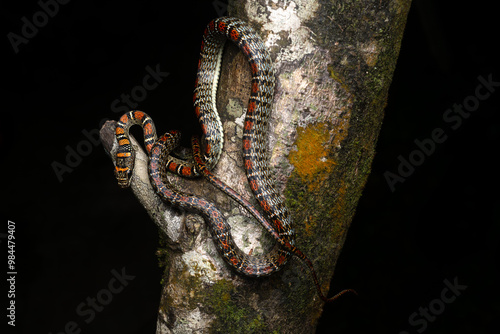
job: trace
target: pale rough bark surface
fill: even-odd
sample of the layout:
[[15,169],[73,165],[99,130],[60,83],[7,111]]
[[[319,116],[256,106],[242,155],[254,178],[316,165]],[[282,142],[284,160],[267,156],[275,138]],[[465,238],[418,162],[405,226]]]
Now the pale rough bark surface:
[[[268,141],[270,160],[279,187],[294,217],[297,246],[314,262],[324,293],[328,290],[336,262],[369,172],[381,124],[388,91],[397,58],[410,1],[399,0],[317,1],[240,0],[229,3],[229,14],[246,20],[260,33],[275,62],[277,84]],[[157,333],[313,333],[324,304],[318,297],[307,270],[299,260],[292,259],[281,272],[265,278],[250,279],[233,272],[218,254],[204,220],[194,213],[181,212],[161,202],[152,189],[147,174],[147,157],[134,141],[138,154],[131,188],[161,231],[165,244],[160,252],[161,261],[166,264]],[[250,89],[250,72],[248,62],[235,46],[228,45],[225,51],[217,102],[225,133],[224,151],[214,173],[237,191],[254,201],[243,169],[241,145],[242,127]],[[171,181],[186,192],[205,197],[217,205],[231,224],[233,237],[242,250],[256,254],[268,251],[274,243],[241,207],[203,180],[185,180],[172,176]],[[106,149],[112,156],[116,146],[113,138],[114,122],[107,122],[100,133]]]

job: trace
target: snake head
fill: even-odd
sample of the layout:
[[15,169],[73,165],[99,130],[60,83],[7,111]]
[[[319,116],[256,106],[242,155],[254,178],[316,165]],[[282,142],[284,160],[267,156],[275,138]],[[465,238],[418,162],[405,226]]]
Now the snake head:
[[135,159],[134,155],[132,150],[132,152],[123,152],[125,153],[118,152],[116,156],[116,164],[114,173],[120,187],[125,188],[129,187],[131,182]]

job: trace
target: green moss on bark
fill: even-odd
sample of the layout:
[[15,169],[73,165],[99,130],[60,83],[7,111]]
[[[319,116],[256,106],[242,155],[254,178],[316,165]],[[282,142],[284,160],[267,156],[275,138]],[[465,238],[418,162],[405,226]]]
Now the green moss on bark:
[[210,330],[211,333],[265,333],[265,323],[263,320],[263,316],[250,307],[244,306],[237,302],[235,294],[236,290],[232,282],[222,279],[209,288],[204,290],[207,292],[201,297],[203,304],[210,308],[210,313],[214,315],[215,319]]

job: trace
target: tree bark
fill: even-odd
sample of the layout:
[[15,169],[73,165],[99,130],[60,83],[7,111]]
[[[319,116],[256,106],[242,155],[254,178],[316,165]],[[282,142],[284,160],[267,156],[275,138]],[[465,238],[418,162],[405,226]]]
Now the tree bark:
[[[269,132],[268,149],[275,178],[295,221],[296,244],[313,262],[323,289],[326,293],[359,198],[369,173],[381,124],[389,87],[396,62],[410,4],[409,0],[364,0],[339,2],[315,1],[236,0],[229,4],[229,14],[246,20],[259,32],[270,51],[275,64],[277,85]],[[307,270],[299,260],[292,258],[283,270],[267,278],[251,279],[233,272],[218,254],[204,220],[195,213],[182,212],[162,202],[154,193],[147,174],[147,157],[137,143],[133,141],[137,154],[131,189],[159,228],[166,245],[159,251],[161,259],[166,265],[156,333],[220,332],[229,333],[313,333],[323,307]],[[224,128],[224,151],[214,173],[236,190],[255,203],[244,172],[242,154],[242,127],[250,90],[250,70],[247,60],[234,45],[228,43],[224,52],[217,104]],[[172,176],[170,181],[186,192],[201,196],[215,203],[225,215],[232,227],[232,234],[240,248],[253,254],[264,253],[272,247],[273,241],[238,204],[203,180],[187,180]],[[114,138],[114,122],[107,122],[100,131],[105,148],[113,159],[117,144]]]

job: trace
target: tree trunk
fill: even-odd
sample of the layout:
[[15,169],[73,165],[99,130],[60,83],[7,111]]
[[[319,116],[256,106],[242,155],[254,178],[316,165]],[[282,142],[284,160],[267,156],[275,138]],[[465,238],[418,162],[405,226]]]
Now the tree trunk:
[[[268,146],[271,164],[279,187],[293,216],[297,246],[313,261],[324,293],[328,291],[330,281],[358,201],[369,173],[381,124],[388,91],[397,58],[410,1],[400,0],[364,0],[339,2],[313,1],[260,1],[238,0],[229,4],[229,14],[246,20],[259,32],[270,51],[275,64],[277,84],[269,131]],[[324,304],[317,294],[307,269],[299,260],[292,258],[283,270],[269,277],[251,279],[233,272],[217,252],[203,219],[195,213],[180,212],[161,202],[150,185],[147,173],[147,157],[133,140],[137,154],[132,189],[160,230],[165,243],[159,251],[161,259],[166,265],[156,333],[222,332],[227,333],[313,333]],[[214,173],[236,190],[255,203],[244,172],[242,154],[242,125],[250,91],[250,70],[248,62],[234,45],[226,42],[217,102],[224,129],[224,151]],[[172,176],[170,180],[185,192],[201,196],[215,203],[225,215],[232,227],[232,235],[242,250],[256,254],[267,252],[274,242],[238,204],[203,180],[187,180]],[[102,127],[101,136],[105,147],[113,158],[117,143],[114,139],[114,122],[108,122]]]

